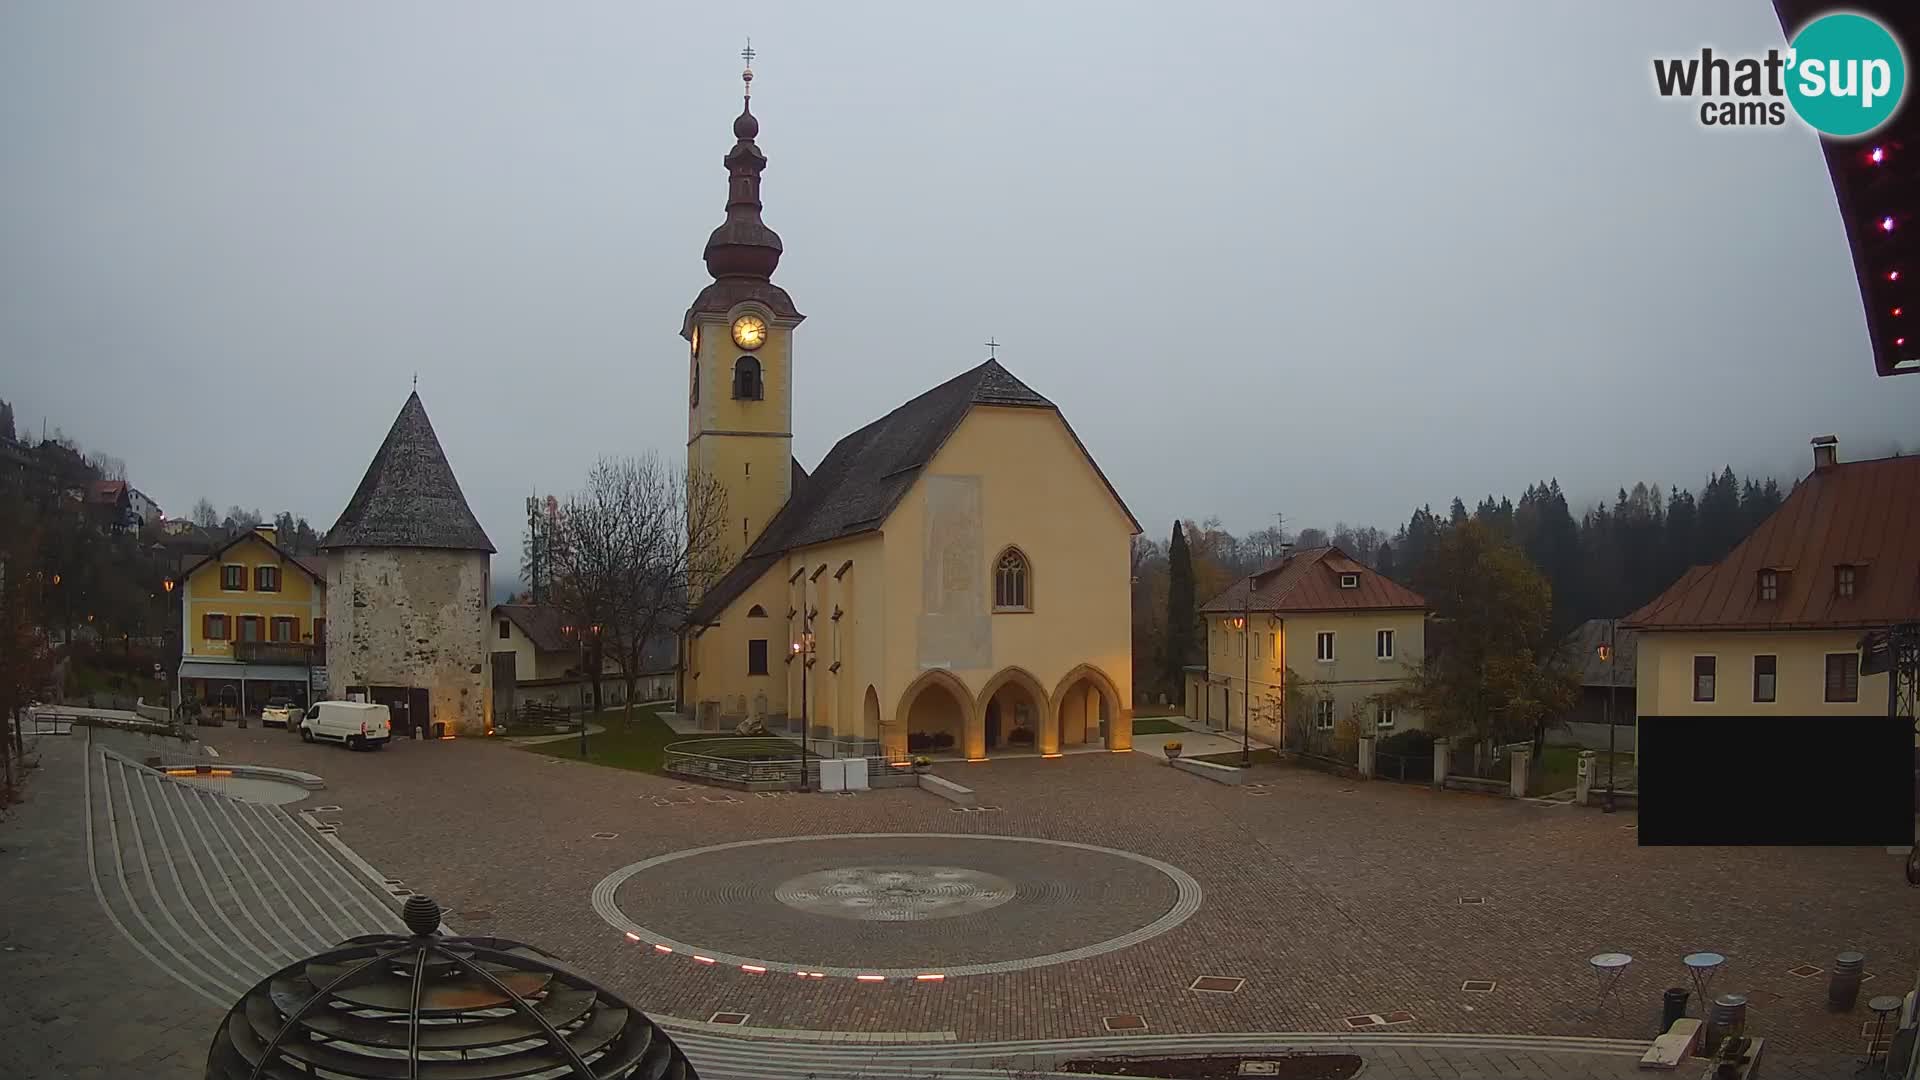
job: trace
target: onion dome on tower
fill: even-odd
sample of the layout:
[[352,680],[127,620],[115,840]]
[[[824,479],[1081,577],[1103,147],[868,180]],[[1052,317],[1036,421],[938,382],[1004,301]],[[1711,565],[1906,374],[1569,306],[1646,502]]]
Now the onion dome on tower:
[[711,233],[703,252],[706,268],[715,281],[704,289],[687,312],[725,312],[744,300],[758,301],[777,315],[798,320],[801,316],[784,290],[769,281],[784,251],[779,235],[762,221],[761,176],[768,161],[755,142],[761,124],[751,111],[752,51],[751,44],[742,54],[749,64],[743,72],[743,110],[733,123],[734,145],[723,160],[729,176],[725,220]]

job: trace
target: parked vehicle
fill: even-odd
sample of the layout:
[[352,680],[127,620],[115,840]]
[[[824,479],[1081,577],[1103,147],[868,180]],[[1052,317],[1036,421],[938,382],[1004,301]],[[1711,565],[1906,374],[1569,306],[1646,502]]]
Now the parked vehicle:
[[260,718],[263,725],[291,727],[295,719],[300,713],[298,706],[289,698],[273,698],[268,701],[262,711]]
[[311,706],[298,724],[302,739],[309,742],[317,740],[339,742],[351,749],[383,748],[391,737],[391,720],[387,705],[346,701],[321,701]]

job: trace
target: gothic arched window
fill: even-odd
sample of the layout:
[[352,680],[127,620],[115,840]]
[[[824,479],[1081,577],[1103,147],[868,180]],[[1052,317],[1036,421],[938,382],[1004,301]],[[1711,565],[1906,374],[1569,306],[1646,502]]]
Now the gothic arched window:
[[736,362],[734,370],[733,397],[737,399],[759,400],[763,398],[762,372],[760,362],[752,356],[742,356]]
[[763,606],[755,604],[751,607],[747,614],[748,618],[766,618],[767,614]]
[[996,564],[994,576],[994,610],[999,611],[1028,611],[1032,609],[1031,596],[1031,572],[1028,560],[1018,549],[1010,547],[1002,553]]

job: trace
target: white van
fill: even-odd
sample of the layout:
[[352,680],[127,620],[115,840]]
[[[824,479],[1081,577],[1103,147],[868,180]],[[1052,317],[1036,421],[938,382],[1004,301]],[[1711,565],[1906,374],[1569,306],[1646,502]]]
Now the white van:
[[299,731],[303,741],[325,740],[343,743],[351,749],[383,748],[392,736],[389,711],[386,705],[348,701],[321,701],[312,705],[299,722]]

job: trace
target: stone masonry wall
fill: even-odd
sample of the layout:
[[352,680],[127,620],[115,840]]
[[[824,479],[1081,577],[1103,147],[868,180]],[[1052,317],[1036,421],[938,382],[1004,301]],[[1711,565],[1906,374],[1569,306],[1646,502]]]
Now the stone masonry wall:
[[331,551],[327,597],[329,697],[343,699],[352,685],[414,686],[429,690],[431,723],[445,723],[450,734],[484,735],[491,705],[486,646],[489,558],[485,552],[398,548],[350,548]]

